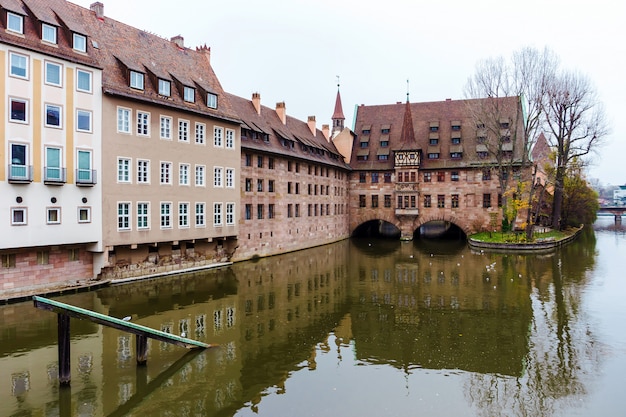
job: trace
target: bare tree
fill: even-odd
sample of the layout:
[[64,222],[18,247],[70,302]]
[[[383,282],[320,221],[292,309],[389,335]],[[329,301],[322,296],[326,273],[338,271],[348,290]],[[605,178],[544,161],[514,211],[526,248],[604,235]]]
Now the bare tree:
[[[533,164],[530,155],[537,133],[541,125],[543,108],[543,98],[547,90],[548,80],[552,78],[558,66],[558,59],[554,53],[547,48],[542,51],[528,47],[515,52],[509,61],[501,57],[487,59],[477,64],[475,74],[469,79],[465,89],[466,98],[487,98],[487,100],[468,100],[469,108],[478,128],[477,137],[479,142],[477,146],[488,153],[493,167],[497,170],[501,192],[504,196],[508,188],[511,174],[518,170],[527,170]],[[530,205],[533,197],[534,173],[531,176],[528,199]],[[532,227],[529,209],[527,219],[527,236],[532,237]],[[505,214],[507,202],[503,199],[503,212]]]
[[549,81],[542,105],[548,130],[550,144],[556,149],[556,167],[552,216],[552,227],[560,227],[561,211],[563,202],[564,182],[568,166],[575,161],[582,161],[601,144],[601,140],[609,133],[602,105],[598,102],[596,93],[587,77],[576,72],[564,71],[553,76]]

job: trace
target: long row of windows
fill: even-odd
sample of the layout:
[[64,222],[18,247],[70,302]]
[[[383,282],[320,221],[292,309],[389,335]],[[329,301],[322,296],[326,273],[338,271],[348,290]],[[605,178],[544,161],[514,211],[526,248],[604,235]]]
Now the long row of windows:
[[[150,129],[151,125],[150,119],[152,113],[143,111],[137,110],[133,128],[132,109],[118,106],[117,111],[117,131],[120,133],[130,134],[134,131],[136,135],[150,137],[151,133]],[[213,143],[214,147],[230,149],[235,149],[235,130],[231,129],[225,129],[216,125],[213,129]],[[172,140],[174,135],[174,122],[172,117],[161,115],[159,121],[159,138],[166,140]],[[189,143],[191,134],[191,121],[179,118],[176,133],[179,142]],[[194,134],[194,143],[204,145],[206,141],[206,125],[203,123],[195,122],[193,134]]]
[[[277,215],[275,204],[256,204],[256,212],[254,209],[255,205],[251,204],[245,204],[245,211],[244,216],[245,220],[260,219],[274,219]],[[331,213],[331,206],[328,202],[327,204],[307,204],[307,213],[308,217],[320,216],[339,215],[345,214],[345,205],[341,204],[333,204],[333,213]],[[305,204],[287,204],[287,218],[302,217],[303,214],[301,208]]]
[[[29,80],[30,76],[30,56],[15,52],[9,52],[9,75],[13,77],[22,79]],[[56,87],[63,87],[64,81],[63,74],[64,76],[63,65],[60,63],[46,60],[44,63],[44,83]],[[84,69],[77,68],[75,71],[76,81],[76,91],[86,93],[92,93],[92,80],[93,76],[92,72]]]
[[[30,118],[29,107],[29,100],[23,98],[9,97],[9,121],[17,123],[29,123]],[[63,106],[56,104],[45,104],[45,109],[44,126],[54,128],[62,128],[63,112]],[[75,116],[75,125],[76,131],[80,132],[91,133],[93,129],[92,122],[93,118],[93,114],[91,110],[83,109],[76,109]]]
[[[192,223],[197,228],[206,227],[207,223],[207,218],[206,203],[202,202],[197,202],[192,205],[188,202],[179,202],[177,206],[177,226],[181,229],[191,227]],[[213,227],[225,226],[235,225],[235,203],[225,203],[217,202],[213,204]],[[151,215],[150,202],[137,202],[135,205],[135,228],[138,230],[147,230],[151,228]],[[133,222],[132,217],[133,210],[131,202],[118,202],[117,220],[118,222],[118,230],[123,231],[131,231]],[[171,202],[159,202],[159,225],[161,229],[172,229],[174,226],[174,204]]]
[[[276,160],[272,157],[265,157],[262,155],[256,155],[256,160],[253,155],[249,153],[244,153],[244,165],[251,168],[255,159],[256,161],[255,167],[259,168],[276,169]],[[329,177],[331,171],[334,171],[334,179],[343,179],[343,172],[326,167],[313,164],[307,164],[308,171],[308,175],[321,176]],[[300,173],[301,171],[301,163],[297,161],[287,161],[287,171],[291,172]],[[267,165],[265,162],[267,159]]]
[[[437,182],[446,182],[446,171],[437,171],[435,172],[422,172],[422,178],[423,182],[432,182],[436,179]],[[398,171],[396,182],[401,183],[412,183],[416,182],[418,173],[415,171]],[[370,173],[364,172],[359,172],[359,183],[366,183],[368,174],[369,174],[371,183],[379,183],[381,174],[375,171]],[[489,169],[483,169],[481,173],[482,180],[487,181],[492,179],[491,170]],[[450,171],[450,181],[456,182],[461,180],[460,171]],[[384,172],[382,174],[384,183],[392,183],[392,172]],[[519,170],[515,170],[515,174],[519,174]]]
[[[145,90],[145,73],[133,70],[129,70],[129,86],[133,89],[142,91]],[[163,97],[168,98],[172,96],[172,84],[171,80],[160,78],[157,80],[156,89],[159,95]],[[183,86],[182,97],[185,102],[191,103],[195,103],[196,99],[196,89],[191,86]],[[207,91],[206,96],[206,106],[213,109],[216,109],[218,105],[218,95]]]
[[[236,180],[236,172],[235,168],[223,167],[214,166],[213,169],[213,186],[217,188],[235,188]],[[132,158],[118,157],[117,162],[117,183],[132,183]],[[135,181],[139,184],[149,184],[151,181],[151,175],[150,160],[140,159],[136,159],[136,176]],[[159,182],[164,185],[169,184],[173,184],[173,171],[174,163],[166,161],[160,161],[159,168]],[[191,164],[185,163],[178,163],[178,185],[190,185],[192,180],[191,176],[192,172]],[[194,171],[195,175],[193,179],[195,186],[205,186],[205,177],[206,165],[194,165]]]
[[[10,143],[9,149],[10,153],[9,158],[9,181],[33,181],[33,176],[32,168],[30,160],[29,144],[15,143]],[[61,184],[66,182],[66,169],[63,159],[64,151],[62,147],[45,146],[44,151],[44,182]],[[96,184],[96,172],[92,168],[92,150],[86,149],[78,149],[76,156],[77,165],[76,172],[76,184]]]
[[[11,225],[18,226],[28,225],[28,207],[18,207],[11,207]],[[46,207],[45,214],[45,222],[49,225],[57,225],[62,223],[61,207]],[[77,214],[76,221],[79,223],[91,223],[91,207],[82,206],[77,208]]]
[[[24,35],[24,16],[19,14],[7,11],[6,22],[6,29],[8,33],[12,33],[20,35]],[[47,23],[41,23],[41,40],[49,44],[58,45],[58,27]],[[72,35],[72,47],[75,51],[85,53],[87,49],[87,37],[81,34],[73,32]]]
[[[413,209],[417,208],[417,195],[398,195],[396,209]],[[433,207],[434,201],[433,196],[429,194],[423,194],[423,208],[429,208]],[[446,197],[443,193],[436,196],[436,208],[446,208]],[[492,207],[491,197],[492,199],[491,193],[484,193],[483,195],[482,208],[488,208]],[[459,208],[459,194],[451,194],[450,197],[449,207],[454,208]],[[367,196],[364,194],[359,194],[359,208],[367,208]],[[371,195],[371,208],[379,208],[379,195]],[[391,208],[392,202],[392,195],[384,195],[384,208]],[[500,194],[498,196],[498,206],[501,206],[502,202],[502,198]]]

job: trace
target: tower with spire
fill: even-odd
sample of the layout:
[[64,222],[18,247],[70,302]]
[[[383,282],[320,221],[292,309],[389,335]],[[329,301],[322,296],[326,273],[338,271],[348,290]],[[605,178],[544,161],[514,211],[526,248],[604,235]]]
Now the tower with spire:
[[333,124],[331,133],[331,137],[334,137],[341,132],[344,128],[345,117],[343,113],[340,93],[340,89],[339,76],[337,76],[338,81],[337,84],[337,93],[334,111],[332,117],[332,124]]

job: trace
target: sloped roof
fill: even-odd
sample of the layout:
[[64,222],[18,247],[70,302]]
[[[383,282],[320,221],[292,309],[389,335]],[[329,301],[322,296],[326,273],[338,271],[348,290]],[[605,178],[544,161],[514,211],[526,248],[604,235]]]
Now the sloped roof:
[[[388,148],[392,151],[406,149],[422,150],[421,169],[441,169],[484,164],[490,162],[478,157],[477,126],[469,107],[477,105],[481,99],[476,100],[449,100],[437,102],[411,103],[400,103],[385,105],[358,105],[355,123],[355,137],[350,166],[356,170],[389,170],[394,168],[393,158],[378,160],[379,150]],[[359,142],[364,130],[369,132],[368,148],[369,152],[367,160],[358,160],[360,149]],[[497,98],[514,110],[518,102],[516,97]],[[452,125],[460,124],[461,128],[460,133],[460,144],[452,143],[452,138],[459,138],[458,130],[452,130]],[[427,159],[428,152],[439,153],[439,159]],[[450,152],[462,152],[462,158],[451,158]],[[522,148],[521,144],[515,148],[516,159]],[[429,146],[432,139],[437,139],[437,143]],[[437,127],[436,133],[431,131],[431,127]],[[519,130],[518,141],[523,136]],[[388,127],[389,133],[381,132]],[[381,146],[381,142],[388,142],[385,146]]]
[[[106,17],[99,19],[93,11],[74,5],[74,9],[79,10],[89,35],[97,42],[98,47],[95,51],[95,56],[104,69],[103,74],[103,93],[109,94],[202,114],[202,115],[239,122],[219,81],[210,64],[210,49],[205,47],[193,49],[179,46],[174,42]],[[183,85],[196,89],[195,102],[191,103],[184,101],[182,88],[178,88],[174,82],[171,86],[171,96],[166,98],[158,94],[158,77],[170,81],[178,81]],[[129,81],[129,70],[139,71],[146,74],[143,91],[130,88]],[[206,91],[218,95],[218,109],[209,108],[203,95]]]
[[[289,116],[286,117],[286,124],[283,124],[274,109],[261,105],[260,115],[256,110],[252,101],[232,94],[226,93],[238,116],[243,121],[242,127],[249,130],[267,134],[267,141],[260,137],[256,139],[242,136],[241,144],[242,150],[248,149],[281,156],[333,166],[342,169],[350,169],[333,143],[328,141],[320,129],[316,129],[316,135],[311,132],[308,123]],[[282,145],[281,138],[294,142],[293,148]]]
[[[0,42],[38,52],[72,62],[97,68],[99,65],[93,55],[94,50],[87,41],[87,53],[78,52],[73,49],[72,31],[86,36],[87,33],[82,22],[82,15],[76,5],[63,0],[0,0],[0,7],[10,11],[24,16],[24,35],[16,35],[4,30],[0,30]],[[41,41],[41,22],[57,27],[57,45],[49,44]]]

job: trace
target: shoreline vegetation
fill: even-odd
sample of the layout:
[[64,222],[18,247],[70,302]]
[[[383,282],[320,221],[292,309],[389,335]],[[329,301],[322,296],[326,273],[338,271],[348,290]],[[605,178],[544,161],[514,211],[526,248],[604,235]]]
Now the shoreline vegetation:
[[532,241],[526,241],[525,231],[513,232],[482,232],[467,236],[469,247],[479,249],[488,249],[512,251],[544,251],[558,247],[573,241],[583,229],[584,225],[579,227],[575,228],[570,227],[561,231],[549,229],[539,232],[534,232]]

